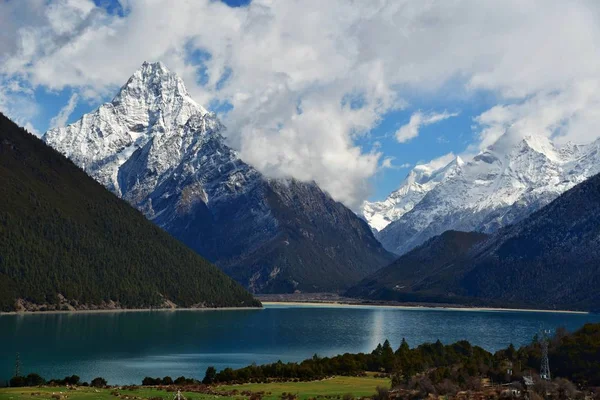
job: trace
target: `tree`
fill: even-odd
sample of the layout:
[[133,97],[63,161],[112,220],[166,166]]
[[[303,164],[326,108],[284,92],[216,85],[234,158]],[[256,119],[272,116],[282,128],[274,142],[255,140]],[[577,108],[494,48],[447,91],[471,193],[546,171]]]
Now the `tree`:
[[145,377],[142,382],[142,385],[145,386],[153,386],[160,385],[161,381],[161,378],[157,378]]
[[172,378],[168,376],[165,376],[162,380],[161,384],[164,385],[172,385],[174,383]]
[[21,376],[16,376],[12,378],[11,378],[9,383],[11,387],[23,387],[27,385],[26,378]]
[[381,367],[388,373],[392,371],[394,366],[394,352],[388,340],[385,340],[381,352]]
[[39,375],[35,373],[32,373],[27,375],[26,380],[27,386],[37,386],[44,385],[46,382],[44,378],[43,378]]
[[69,377],[65,377],[64,381],[66,385],[78,385],[80,381],[80,377],[76,375],[73,375]]
[[107,382],[104,378],[100,377],[97,377],[93,379],[90,384],[92,387],[96,387],[100,388],[105,387],[107,386]]
[[217,374],[217,372],[214,366],[209,366],[206,371],[205,376],[202,382],[204,384],[210,384],[214,383],[215,378]]
[[400,346],[397,350],[396,353],[398,355],[406,355],[409,353],[410,349],[408,344],[405,338],[403,338]]

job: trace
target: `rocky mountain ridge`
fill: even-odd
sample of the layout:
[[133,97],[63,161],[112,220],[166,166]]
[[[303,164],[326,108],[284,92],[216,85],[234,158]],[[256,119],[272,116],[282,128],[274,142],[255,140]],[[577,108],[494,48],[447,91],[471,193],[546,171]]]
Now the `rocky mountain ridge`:
[[181,79],[160,63],[145,63],[121,89],[115,98],[69,126],[48,131],[43,138],[46,142],[71,159],[99,182],[143,212],[152,221],[219,266],[226,272],[254,292],[333,291],[343,289],[391,260],[392,256],[381,247],[366,223],[340,203],[336,202],[313,182],[300,182],[293,179],[270,179],[240,159],[238,154],[228,146],[222,134],[225,128],[216,117],[191,99]]
[[[412,208],[387,225],[376,235],[385,248],[398,254],[403,254],[446,230],[473,231],[492,233],[502,227],[519,221],[549,203],[567,190],[600,171],[600,139],[588,145],[567,144],[559,148],[545,137],[529,136],[515,144],[508,144],[501,141],[454,170],[452,174],[433,185],[429,185],[429,189]],[[396,204],[401,204],[405,197],[393,199]],[[371,215],[371,220],[378,218]]]

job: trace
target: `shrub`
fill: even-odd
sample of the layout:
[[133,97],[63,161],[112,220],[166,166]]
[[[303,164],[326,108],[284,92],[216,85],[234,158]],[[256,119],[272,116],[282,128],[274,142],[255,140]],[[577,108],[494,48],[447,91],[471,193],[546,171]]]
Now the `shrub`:
[[374,395],[373,400],[388,400],[389,396],[389,390],[390,389],[379,386],[376,389],[377,393]]
[[93,387],[99,387],[97,388],[105,387],[107,386],[107,382],[104,378],[100,377],[97,377],[93,379],[90,384]]

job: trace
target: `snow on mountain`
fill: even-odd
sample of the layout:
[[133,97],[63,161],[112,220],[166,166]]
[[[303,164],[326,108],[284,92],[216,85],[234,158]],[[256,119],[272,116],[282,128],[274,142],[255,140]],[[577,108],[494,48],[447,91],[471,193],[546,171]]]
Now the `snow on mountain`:
[[47,143],[68,157],[98,181],[143,212],[147,217],[205,257],[213,261],[226,272],[255,292],[325,291],[345,288],[389,261],[391,257],[376,240],[367,225],[348,209],[320,190],[315,183],[305,183],[290,179],[271,180],[241,160],[236,151],[228,147],[222,134],[225,129],[214,115],[195,102],[189,95],[182,80],[160,63],[144,63],[120,90],[113,100],[68,126],[48,131],[43,138]]
[[507,148],[502,141],[484,151],[443,179],[423,195],[419,202],[377,234],[385,248],[398,254],[402,254],[447,230],[493,232],[503,226],[520,220],[547,204],[565,191],[600,171],[600,140],[586,146],[569,144],[558,147],[545,137],[530,136]]
[[[135,72],[111,102],[102,105],[94,112],[84,115],[80,120],[68,126],[49,130],[44,136],[44,141],[71,159],[97,180],[117,194],[122,194],[117,177],[118,170],[132,155],[135,150],[142,147],[155,137],[165,140],[174,131],[180,132],[192,116],[198,119],[203,117],[216,126],[216,119],[190,97],[182,80],[175,74],[171,72],[161,63],[145,63]],[[175,165],[177,160],[166,156],[164,160],[157,160],[156,167],[160,169]]]
[[384,201],[376,202],[371,202],[365,201],[362,206],[362,215],[372,228],[376,231],[380,231],[385,228],[388,224],[398,219],[413,208],[424,196],[438,184],[452,176],[461,168],[464,162],[460,157],[455,157],[451,162],[440,167],[434,162],[426,164],[421,164],[414,167],[398,189],[390,194]]

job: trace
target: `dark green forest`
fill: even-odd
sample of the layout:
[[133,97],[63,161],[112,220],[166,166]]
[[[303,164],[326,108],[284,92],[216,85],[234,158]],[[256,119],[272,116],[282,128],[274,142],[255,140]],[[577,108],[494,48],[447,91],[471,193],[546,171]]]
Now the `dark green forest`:
[[[467,390],[478,390],[482,379],[488,378],[497,383],[518,381],[524,376],[534,375],[539,372],[542,351],[539,338],[532,338],[532,344],[517,349],[512,345],[493,354],[466,341],[445,345],[440,342],[422,344],[412,349],[404,339],[395,351],[388,341],[379,345],[372,353],[346,354],[330,357],[314,357],[298,363],[276,363],[258,366],[254,365],[235,370],[230,368],[217,372],[210,366],[203,383],[230,383],[263,382],[271,380],[297,380],[301,381],[321,379],[336,375],[358,376],[368,371],[391,375],[393,387],[411,387],[428,384],[433,389],[450,385]],[[549,361],[554,377],[570,380],[581,386],[600,386],[600,324],[587,324],[572,334],[560,328],[549,341]],[[510,368],[513,374],[507,373]]]
[[61,294],[72,306],[97,305],[114,301],[121,307],[132,308],[161,307],[167,299],[180,307],[260,306],[259,302],[236,283],[207,261],[154,225],[136,210],[101,186],[66,158],[0,114],[0,311],[14,311],[17,298],[55,308]]

